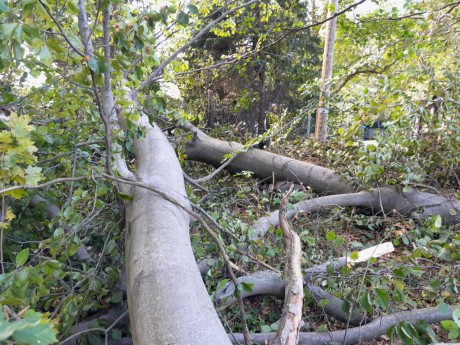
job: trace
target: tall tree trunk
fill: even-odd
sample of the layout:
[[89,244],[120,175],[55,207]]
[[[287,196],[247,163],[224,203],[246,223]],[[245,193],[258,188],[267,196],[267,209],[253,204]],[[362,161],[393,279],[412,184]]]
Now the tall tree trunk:
[[[315,140],[325,143],[327,139],[327,124],[329,111],[328,106],[330,94],[330,80],[332,76],[333,61],[335,37],[336,37],[337,17],[335,17],[327,22],[325,43],[324,48],[322,73],[319,102],[317,111],[316,124]],[[330,18],[336,14],[338,7],[338,0],[330,0],[329,4],[327,17]]]

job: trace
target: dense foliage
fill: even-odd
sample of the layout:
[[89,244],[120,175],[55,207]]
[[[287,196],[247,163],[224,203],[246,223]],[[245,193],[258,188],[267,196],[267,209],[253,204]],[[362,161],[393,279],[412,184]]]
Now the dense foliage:
[[[326,7],[316,8],[302,1],[265,1],[240,9],[214,27],[156,76],[157,82],[144,88],[139,85],[169,56],[234,4],[221,1],[203,1],[197,4],[175,2],[165,5],[111,1],[114,9],[110,24],[112,58],[108,66],[104,61],[103,13],[109,1],[86,2],[95,54],[89,57],[79,36],[77,1],[0,0],[0,109],[3,113],[0,135],[2,209],[0,261],[0,304],[7,308],[0,320],[0,341],[33,344],[53,343],[72,334],[72,326],[115,306],[126,306],[126,292],[122,287],[124,248],[124,223],[116,200],[129,200],[130,196],[120,193],[113,182],[102,177],[108,162],[104,122],[97,91],[103,87],[103,72],[110,69],[117,108],[125,110],[123,127],[113,131],[111,138],[134,171],[137,163],[132,154],[133,138],[144,136],[144,129],[135,125],[141,110],[172,134],[185,171],[195,177],[209,172],[206,167],[186,160],[182,145],[191,137],[176,125],[182,118],[210,128],[210,135],[251,145],[258,140],[246,134],[268,121],[273,144],[270,150],[334,168],[346,179],[363,188],[381,185],[421,186],[460,199],[459,43],[458,38],[460,3],[434,0],[406,1],[403,6],[389,7],[384,0],[374,12],[359,14],[350,11],[339,16],[327,146],[307,139],[307,122],[317,106],[322,35],[315,22],[325,18]],[[375,216],[354,208],[337,208],[310,216],[299,215],[292,224],[304,246],[306,268],[383,241],[392,241],[398,249],[391,257],[356,267],[344,266],[338,276],[333,272],[318,279],[317,284],[345,301],[344,312],[354,308],[373,315],[426,306],[438,306],[440,310],[459,303],[460,234],[457,226],[446,228],[438,215],[426,220]],[[221,232],[231,259],[244,273],[270,267],[282,270],[282,237],[279,229],[272,229],[264,240],[250,241],[248,233],[254,220],[279,206],[281,194],[265,187],[273,181],[253,181],[250,171],[234,175],[223,173],[204,186],[214,192],[203,197],[202,192],[189,185],[187,192],[191,200],[206,210],[225,232]],[[413,326],[403,323],[389,331],[389,338],[398,337],[406,344],[424,344],[442,339],[460,339],[460,317],[458,309],[453,320],[432,328],[424,322]],[[248,302],[247,319],[251,331],[276,331],[280,302],[271,297],[255,297]],[[325,301],[316,302],[307,293],[305,313],[306,331],[326,331],[344,327],[322,313]],[[99,319],[80,339],[80,344],[100,344],[102,335],[116,340],[129,335],[129,328],[110,328]],[[190,235],[197,260],[218,256],[218,246],[193,223]],[[210,294],[229,281],[222,260],[216,260],[204,277]],[[378,120],[385,128],[372,143],[363,143],[363,126],[371,126]],[[241,330],[235,307],[220,311],[223,321],[234,331]],[[125,99],[124,84],[138,90],[139,110]],[[315,196],[315,191],[306,188],[291,195],[291,203]],[[39,195],[44,200],[31,207],[31,200]],[[441,102],[433,102],[433,95],[442,98]],[[340,9],[350,5],[345,0]]]

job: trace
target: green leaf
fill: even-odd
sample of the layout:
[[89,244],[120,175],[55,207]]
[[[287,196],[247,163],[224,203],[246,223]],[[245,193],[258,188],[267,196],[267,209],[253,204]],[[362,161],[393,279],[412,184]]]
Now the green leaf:
[[452,314],[453,321],[456,323],[459,328],[460,328],[460,309],[455,309]]
[[110,336],[111,334],[112,339],[116,340],[120,340],[122,337],[122,333],[121,331],[116,329],[112,329],[110,332]]
[[36,0],[23,0],[22,3],[23,8],[23,12],[22,14],[23,18],[30,16],[32,13],[36,3]]
[[197,7],[193,4],[188,4],[187,7],[188,11],[193,14],[197,14],[199,12]]
[[442,225],[442,219],[440,215],[436,215],[435,217],[434,215],[434,224],[436,228],[440,228]]
[[260,328],[262,332],[266,332],[267,333],[272,331],[271,327],[268,325],[262,325]]
[[17,62],[18,65],[21,60],[22,62],[23,57],[23,49],[20,44],[16,43],[14,43],[13,46],[13,51],[15,59]]
[[40,61],[46,64],[49,64],[53,62],[53,58],[51,53],[46,44],[41,48],[40,53]]
[[123,293],[121,291],[117,291],[113,293],[111,298],[111,302],[115,304],[116,304],[121,302],[123,297]]
[[59,40],[53,38],[49,38],[47,41],[47,44],[48,48],[60,54],[62,54],[66,52],[65,48],[62,46]]
[[4,0],[0,0],[0,13],[7,12],[9,11],[9,8],[6,1]]
[[229,279],[224,279],[220,281],[219,282],[217,285],[216,290],[219,290],[223,288],[229,281]]
[[29,257],[29,248],[25,248],[18,253],[16,257],[16,266],[19,267],[23,266],[27,261]]
[[307,236],[305,239],[307,243],[308,244],[312,246],[315,245],[316,240],[315,239],[315,238],[311,236]]
[[182,11],[181,11],[177,14],[177,18],[176,19],[179,24],[183,26],[187,26],[189,22],[189,15]]
[[25,170],[26,175],[25,178],[25,184],[31,186],[35,186],[37,185],[39,181],[43,179],[43,175],[41,174],[42,168],[40,167],[36,167],[28,166]]
[[433,289],[437,289],[441,287],[442,283],[440,280],[436,279],[434,280],[432,280],[430,284],[430,285]]
[[332,241],[336,239],[336,235],[335,232],[331,231],[329,232],[327,232],[326,237],[327,240]]
[[268,250],[267,249],[266,255],[270,257],[275,257],[276,255],[275,251],[271,248]]
[[14,31],[18,25],[17,23],[6,23],[4,24],[0,24],[0,39],[5,40],[9,40],[11,39],[14,32]]
[[133,199],[134,198],[130,195],[123,193],[119,192],[121,193],[118,193],[118,198],[121,200],[125,200],[132,201]]
[[449,331],[448,335],[448,339],[451,340],[456,339],[458,338],[460,334],[460,330],[458,329],[453,329]]
[[456,323],[451,320],[444,320],[440,322],[443,329],[447,330],[451,330],[456,328]]
[[370,295],[368,291],[366,291],[359,301],[360,305],[366,312],[371,313],[373,312],[373,309],[371,304]]
[[35,38],[40,38],[40,35],[39,30],[36,26],[25,24],[23,26],[24,33],[25,32],[30,39]]
[[342,303],[341,308],[343,312],[347,315],[349,315],[351,310],[350,309],[351,306],[349,301],[345,300]]
[[78,15],[79,11],[78,5],[73,1],[67,1],[66,3],[68,7],[69,10],[76,15]]
[[387,309],[388,307],[389,300],[387,292],[385,290],[378,288],[377,288],[373,291],[375,292],[376,300],[380,307]]
[[238,284],[242,286],[243,290],[243,291],[248,292],[252,292],[254,284],[250,283],[243,282],[240,284]]
[[93,57],[92,56],[88,62],[88,66],[94,73],[98,74],[100,72],[98,60],[95,58]]
[[445,314],[449,313],[449,306],[445,303],[440,303],[437,307],[438,311],[441,313]]
[[148,18],[148,21],[157,22],[161,20],[162,19],[162,15],[158,12],[148,12],[144,15]]
[[354,251],[350,254],[350,258],[353,260],[358,260],[359,258],[359,252]]
[[334,241],[337,246],[342,246],[344,244],[345,240],[342,236],[338,236]]
[[330,301],[327,299],[322,299],[318,302],[318,306],[323,307],[324,307],[330,304]]
[[25,329],[14,333],[13,338],[19,343],[33,345],[38,345],[51,344],[57,342],[56,331],[48,324],[41,324],[36,326]]

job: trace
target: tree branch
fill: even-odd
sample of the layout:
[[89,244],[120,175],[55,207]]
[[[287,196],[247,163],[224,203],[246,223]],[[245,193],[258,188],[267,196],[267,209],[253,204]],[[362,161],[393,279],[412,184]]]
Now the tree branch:
[[65,33],[62,27],[55,17],[52,15],[48,8],[42,1],[43,0],[39,0],[40,3],[50,17],[56,25],[58,28],[61,34],[72,49],[78,54],[83,57],[86,55],[83,53],[75,47]]
[[289,200],[289,196],[293,190],[293,186],[291,186],[288,192],[283,195],[279,214],[280,226],[282,230],[286,256],[286,262],[284,271],[285,279],[285,295],[283,309],[276,336],[269,344],[274,345],[296,345],[302,321],[304,292],[303,291],[303,283],[301,267],[301,244],[299,236],[291,229],[285,217]]
[[[252,0],[225,12],[221,15],[215,20],[210,23],[197,34],[186,44],[177,50],[164,62],[143,82],[142,82],[140,86],[136,91],[138,91],[144,88],[150,84],[158,74],[162,72],[165,67],[181,53],[183,52],[196,42],[196,41],[204,35],[214,26],[223,20],[229,15],[235,12],[240,9],[256,3],[261,0]],[[361,1],[367,1],[363,0]]]

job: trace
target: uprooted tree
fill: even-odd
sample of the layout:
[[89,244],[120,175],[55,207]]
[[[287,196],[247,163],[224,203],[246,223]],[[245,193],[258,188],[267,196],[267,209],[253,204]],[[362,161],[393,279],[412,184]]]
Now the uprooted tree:
[[[135,3],[37,0],[0,2],[2,132],[0,136],[2,159],[1,285],[0,302],[4,306],[3,337],[21,343],[55,343],[57,329],[63,344],[98,344],[102,336],[109,344],[266,344],[358,343],[386,334],[399,337],[406,343],[437,342],[443,335],[455,340],[459,335],[458,265],[460,241],[458,233],[460,202],[452,195],[441,195],[440,186],[458,189],[458,178],[458,72],[445,61],[459,62],[455,31],[459,3],[421,2],[388,12],[381,10],[360,19],[351,15],[366,0],[332,10],[338,19],[337,76],[332,82],[329,114],[331,145],[297,142],[320,94],[314,66],[306,73],[305,61],[315,62],[317,27],[334,18],[315,13],[305,18],[306,4],[262,1],[155,5]],[[247,311],[246,297],[271,295],[286,300],[284,307],[255,322],[255,314]],[[281,150],[313,152],[330,168],[255,148],[271,141]],[[384,121],[390,123],[384,134],[366,146],[359,139],[361,126]],[[238,118],[215,112],[213,94],[226,113],[233,108],[256,125],[265,124],[267,132],[250,138],[252,128]],[[385,233],[374,238],[385,243],[359,242],[348,231],[352,223]],[[379,265],[379,259],[394,251],[391,240],[401,245],[403,255],[391,261],[392,271]],[[212,109],[214,139],[198,126],[205,121],[204,109]],[[236,175],[224,175],[235,180],[228,195],[221,186],[223,169]],[[281,182],[291,187],[281,200],[281,211],[263,208],[276,206]],[[203,179],[192,177],[209,168],[189,161],[203,162],[218,168]],[[267,194],[248,182],[249,174],[265,182]],[[198,93],[186,96],[190,105],[173,95],[176,88]],[[295,232],[317,217],[317,230]],[[300,85],[292,70],[313,77]],[[428,324],[441,322],[444,333],[435,334]],[[436,111],[428,112],[432,92],[437,94]],[[425,273],[431,278],[426,288],[416,283]],[[339,218],[344,229],[324,230]],[[303,51],[298,45],[308,37],[314,42]],[[323,231],[331,248],[314,249],[322,243]],[[417,138],[410,138],[414,122],[420,127]],[[214,92],[199,90],[211,80]],[[289,205],[289,196],[295,186],[299,191]],[[277,305],[263,302],[265,310]],[[322,310],[325,315],[316,315],[311,310]],[[291,68],[279,69],[289,60]],[[286,260],[274,260],[284,252]]]

